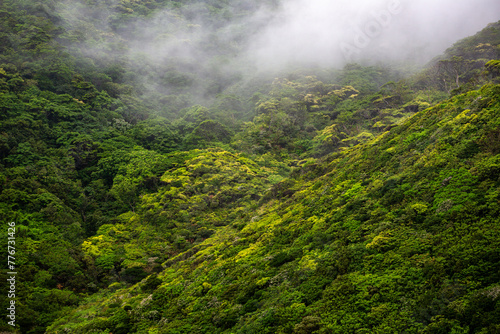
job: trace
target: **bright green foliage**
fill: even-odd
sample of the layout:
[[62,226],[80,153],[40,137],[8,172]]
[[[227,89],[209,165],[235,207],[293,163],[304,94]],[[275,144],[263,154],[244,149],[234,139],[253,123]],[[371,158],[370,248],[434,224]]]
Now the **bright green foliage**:
[[[239,224],[218,228],[213,235],[190,250],[165,263],[166,269],[154,277],[157,288],[148,296],[149,279],[129,288],[103,296],[102,306],[120,299],[119,306],[130,305],[130,315],[141,315],[127,320],[133,332],[146,327],[165,334],[177,331],[208,333],[239,332],[276,333],[309,332],[402,332],[421,333],[490,331],[498,325],[498,253],[500,236],[498,226],[499,182],[496,157],[499,151],[485,143],[493,132],[498,130],[500,86],[485,86],[479,91],[472,91],[415,115],[398,127],[365,144],[330,157],[318,166],[309,168],[311,177],[297,173],[294,181],[261,204],[257,216],[245,215],[230,217]],[[171,219],[200,224],[210,219],[210,211],[239,199],[226,197],[224,189],[235,189],[212,173],[227,168],[217,160],[231,155],[216,151],[203,153],[162,177],[165,189],[144,198],[144,205],[157,212],[167,208]],[[77,323],[73,321],[82,315],[73,312],[65,321],[53,326],[49,333],[70,326],[76,333],[98,328],[96,321]],[[100,311],[99,315],[109,325],[98,325],[113,331],[115,312]],[[77,312],[96,312],[90,301]],[[183,213],[182,204],[192,202],[190,212]],[[216,215],[210,223],[224,222],[224,216]],[[211,201],[200,204],[198,197],[207,195]],[[216,184],[219,192],[205,188],[208,184]],[[252,165],[247,165],[245,175],[252,175]]]
[[[265,27],[267,18],[255,19],[278,5],[275,1],[53,0],[5,0],[0,3],[0,222],[16,221],[17,323],[19,333],[497,333],[500,329],[500,157],[499,22],[455,44],[421,72],[403,80],[401,74],[388,67],[349,64],[338,70],[306,69],[280,73],[255,74],[230,60],[244,50],[254,32]],[[7,255],[7,230],[2,228],[1,249]],[[2,313],[0,331],[12,331]],[[0,307],[5,311],[8,301],[2,293]],[[0,290],[7,291],[4,270]]]
[[[188,154],[156,155],[148,151],[138,151],[126,167],[126,174],[119,174],[115,179],[111,192],[134,210],[119,217],[122,224],[116,225],[107,224],[100,227],[96,235],[88,239],[81,246],[88,262],[97,267],[108,280],[114,280],[107,272],[122,268],[119,274],[122,281],[134,282],[153,270],[160,270],[159,264],[173,256],[198,244],[214,233],[214,227],[232,223],[236,217],[245,216],[251,208],[255,205],[269,185],[268,177],[274,172],[262,170],[255,163],[245,158],[224,151],[210,150],[206,151],[193,151]],[[157,177],[155,170],[168,170],[161,177]]]

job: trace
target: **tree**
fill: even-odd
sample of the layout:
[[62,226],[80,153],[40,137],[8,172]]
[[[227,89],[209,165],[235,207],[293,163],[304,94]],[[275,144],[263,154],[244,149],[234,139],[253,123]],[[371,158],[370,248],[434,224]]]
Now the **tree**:
[[448,92],[450,92],[454,89],[459,89],[461,85],[461,81],[471,77],[469,71],[473,69],[477,64],[475,61],[469,60],[459,56],[454,56],[450,59],[441,60],[435,65],[437,69],[440,80],[442,80],[444,85],[444,89]]

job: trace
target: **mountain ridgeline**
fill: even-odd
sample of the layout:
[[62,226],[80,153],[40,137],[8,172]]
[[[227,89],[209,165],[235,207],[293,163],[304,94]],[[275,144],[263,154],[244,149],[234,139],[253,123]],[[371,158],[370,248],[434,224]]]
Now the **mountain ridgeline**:
[[[334,67],[293,66],[263,71],[246,54],[260,33],[272,27],[284,4],[280,1],[48,0],[33,1],[5,0],[0,3],[0,209],[2,254],[9,254],[8,223],[15,222],[15,298],[7,297],[9,285],[7,269],[0,274],[0,330],[18,333],[121,333],[287,333],[291,334],[362,333],[500,333],[500,22],[492,23],[473,36],[462,39],[424,65],[362,61]],[[6,315],[11,301],[15,300],[15,327]]]

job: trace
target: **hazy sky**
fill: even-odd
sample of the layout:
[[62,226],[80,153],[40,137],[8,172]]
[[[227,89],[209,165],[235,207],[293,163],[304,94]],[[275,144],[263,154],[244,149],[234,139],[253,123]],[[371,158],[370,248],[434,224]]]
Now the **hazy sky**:
[[[422,64],[439,55],[459,39],[475,34],[488,24],[500,20],[500,0],[275,0],[276,6],[257,5],[271,1],[248,0],[249,9],[227,3],[223,9],[235,11],[226,20],[223,15],[214,16],[213,9],[202,2],[192,2],[177,10],[163,10],[152,16],[139,18],[131,25],[127,25],[120,35],[126,41],[127,48],[116,50],[116,39],[105,36],[115,36],[110,19],[115,8],[104,4],[88,6],[68,0],[63,11],[66,20],[89,37],[89,41],[79,46],[81,51],[93,58],[107,57],[112,52],[131,59],[130,64],[140,69],[146,67],[156,69],[165,75],[137,77],[149,91],[158,88],[161,93],[170,93],[170,81],[192,80],[200,85],[199,92],[203,92],[214,81],[232,83],[235,77],[247,78],[256,73],[266,72],[271,76],[277,71],[309,66],[319,66],[340,68],[349,62],[356,61],[389,62],[411,60]],[[98,28],[109,32],[96,31],[87,22],[90,18],[99,23]],[[156,73],[150,69],[144,73]]]
[[283,0],[283,5],[267,28],[251,41],[248,54],[255,59],[261,68],[274,68],[289,64],[317,64],[329,66],[338,66],[346,62],[362,58],[374,60],[384,59],[397,60],[412,58],[418,61],[427,61],[442,52],[459,39],[475,34],[489,23],[500,20],[500,0],[420,0],[416,1],[404,0]]
[[[203,22],[202,17],[210,18],[209,8],[200,2],[189,5],[190,19],[167,10],[160,12],[154,17],[148,17],[133,26],[135,42],[131,43],[131,52],[143,52],[160,61],[174,56],[189,58],[198,55],[198,61],[209,58],[206,46],[212,44],[215,50],[226,49],[236,40],[243,44],[237,48],[248,63],[255,63],[262,69],[278,68],[288,65],[309,65],[341,66],[349,61],[363,59],[378,60],[382,59],[395,60],[410,58],[423,62],[438,55],[458,40],[476,33],[490,23],[500,20],[500,0],[279,0],[277,9],[264,6],[249,16],[236,15],[233,21],[223,22],[214,28],[212,23]],[[74,8],[69,0],[68,7],[75,9],[66,14],[66,20],[73,21],[79,17],[84,19],[97,15],[94,7],[84,8]],[[241,61],[230,54],[237,61]]]

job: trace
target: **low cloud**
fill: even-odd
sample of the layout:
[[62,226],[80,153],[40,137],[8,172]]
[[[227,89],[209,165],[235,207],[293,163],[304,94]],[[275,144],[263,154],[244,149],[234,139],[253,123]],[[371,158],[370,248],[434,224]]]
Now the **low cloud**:
[[496,0],[418,0],[284,0],[272,2],[266,1],[243,1],[216,6],[201,2],[158,11],[153,15],[132,17],[129,22],[120,18],[123,12],[118,1],[109,0],[105,3],[90,6],[66,0],[59,10],[70,28],[68,42],[76,52],[107,64],[117,59],[133,70],[129,79],[140,83],[146,92],[156,92],[162,94],[176,94],[188,90],[196,96],[214,96],[250,74],[263,73],[270,75],[274,72],[297,67],[341,67],[349,62],[390,62],[409,61],[422,64],[437,56],[459,39],[475,34],[489,23],[500,20],[500,2]]
[[289,65],[310,66],[341,66],[347,62],[366,60],[374,62],[388,60],[393,61],[412,60],[418,62],[425,62],[442,52],[457,40],[476,33],[490,23],[500,19],[500,3],[496,0],[446,0],[436,1],[426,0],[420,1],[398,0],[342,0],[338,1],[320,0],[289,0],[283,2],[282,8],[276,14],[266,29],[252,40],[248,49],[248,54],[255,59],[259,67],[263,69],[277,68]]

